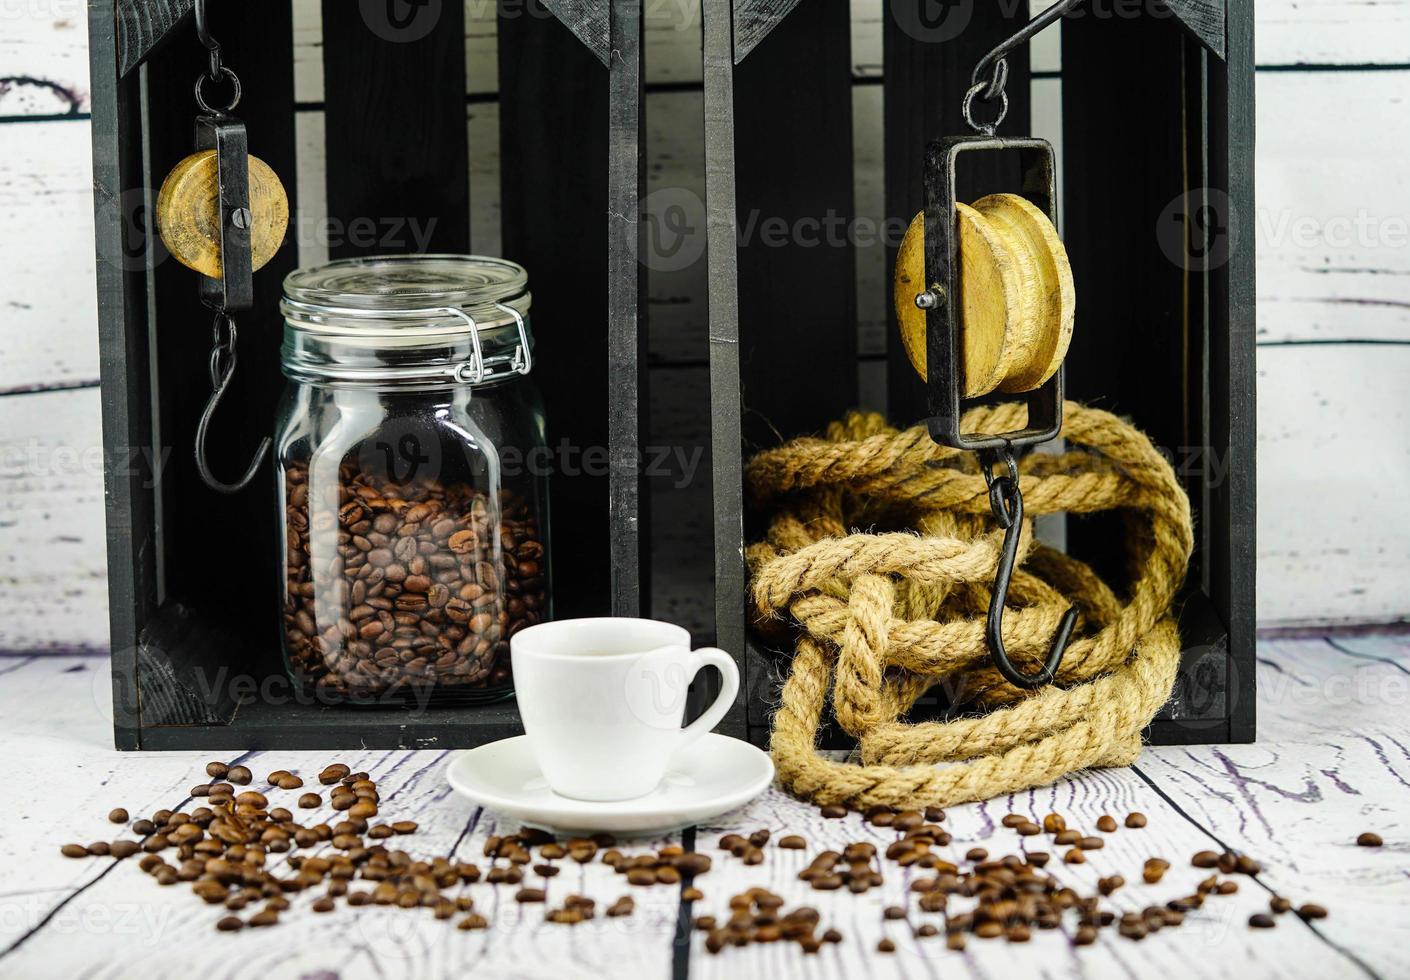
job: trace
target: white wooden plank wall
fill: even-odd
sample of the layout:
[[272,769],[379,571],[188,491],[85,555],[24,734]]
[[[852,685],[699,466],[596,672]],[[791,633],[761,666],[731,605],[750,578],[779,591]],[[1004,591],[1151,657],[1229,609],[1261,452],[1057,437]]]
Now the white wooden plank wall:
[[[1410,576],[1410,518],[1398,504],[1410,494],[1410,399],[1403,381],[1410,369],[1410,250],[1406,246],[1410,183],[1400,162],[1410,137],[1410,66],[1404,41],[1410,34],[1410,1],[1268,0],[1258,5],[1258,228],[1259,266],[1259,616],[1266,625],[1410,618],[1402,583]],[[88,135],[86,28],[83,0],[49,0],[0,8],[0,611],[0,649],[102,648],[106,640],[102,502]],[[652,0],[647,11],[648,190],[673,188],[701,196],[698,1]],[[708,420],[685,413],[669,393],[704,391],[704,267],[650,276],[656,439],[703,446]],[[319,2],[296,0],[300,254],[306,262],[322,258],[322,97]],[[852,0],[858,216],[881,217],[881,50],[879,4]],[[484,252],[498,249],[497,108],[492,100],[469,105],[473,241]],[[660,486],[654,526],[662,549],[676,556],[709,551],[708,493],[703,463],[692,490]],[[858,254],[860,348],[875,358],[863,366],[863,401],[879,403],[879,356],[885,345],[884,259],[878,247]],[[471,91],[491,96],[497,75],[492,4],[467,1],[467,60]],[[1057,38],[1050,33],[1034,53],[1035,128],[1043,135],[1060,136]],[[661,582],[666,614],[698,628],[709,623],[709,584]],[[1369,514],[1388,515],[1373,528]]]

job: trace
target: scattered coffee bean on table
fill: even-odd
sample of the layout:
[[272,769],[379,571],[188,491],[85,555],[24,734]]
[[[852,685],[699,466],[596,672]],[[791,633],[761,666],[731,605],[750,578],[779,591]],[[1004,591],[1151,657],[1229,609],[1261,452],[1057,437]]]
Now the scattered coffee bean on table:
[[820,813],[822,817],[830,819],[837,819],[844,818],[847,814],[847,810],[844,806],[837,804],[829,804],[820,808]]
[[1139,829],[1147,826],[1147,818],[1143,813],[1137,812],[1133,812],[1128,814],[1124,821],[1127,828],[1132,829]]
[[1110,833],[1114,832],[1118,829],[1118,825],[1116,821],[1112,816],[1104,814],[1098,818],[1096,825],[1099,830],[1105,833]]
[[1359,846],[1368,847],[1381,847],[1383,844],[1383,839],[1379,834],[1367,831],[1358,835],[1356,842]]
[[234,785],[247,785],[251,783],[253,779],[253,774],[248,768],[242,765],[238,765],[229,769],[225,775],[225,780]]

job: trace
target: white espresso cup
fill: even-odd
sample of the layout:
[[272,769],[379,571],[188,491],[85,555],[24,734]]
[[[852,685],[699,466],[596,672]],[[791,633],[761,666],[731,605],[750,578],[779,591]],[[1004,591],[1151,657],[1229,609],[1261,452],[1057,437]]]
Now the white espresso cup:
[[[691,651],[689,631],[671,624],[645,619],[604,617],[554,621],[518,631],[510,640],[516,698],[531,749],[548,784],[559,795],[585,801],[620,801],[647,795],[661,782],[674,752],[715,728],[735,699],[739,685],[738,669],[731,655],[714,647]],[[682,728],[689,684],[702,666],[716,666],[724,677],[720,695],[698,720]]]

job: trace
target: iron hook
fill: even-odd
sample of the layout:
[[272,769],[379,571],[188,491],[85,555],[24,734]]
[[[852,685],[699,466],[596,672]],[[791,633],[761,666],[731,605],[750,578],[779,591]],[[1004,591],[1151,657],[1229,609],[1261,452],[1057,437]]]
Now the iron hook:
[[[1048,654],[1042,668],[1034,674],[1025,674],[1016,667],[1008,655],[1002,636],[1003,611],[1016,561],[1024,511],[1017,466],[1011,447],[981,454],[981,463],[989,491],[991,510],[1005,534],[995,573],[995,580],[986,622],[986,642],[994,666],[1009,683],[1024,689],[1035,689],[1052,683],[1066,651],[1076,620],[1076,610],[1070,608],[1064,616],[1050,645]],[[994,463],[1002,463],[1007,471],[996,477],[993,472]]]
[[[248,486],[261,466],[272,442],[268,436],[262,440],[244,474],[234,483],[226,483],[215,477],[208,464],[206,453],[206,441],[209,426],[218,405],[233,376],[237,362],[236,346],[237,332],[234,318],[225,313],[217,313],[214,325],[215,340],[210,357],[210,373],[213,389],[199,420],[195,436],[194,456],[198,472],[208,487],[224,494],[234,494]],[[223,321],[228,327],[228,338],[223,341],[219,330]]]

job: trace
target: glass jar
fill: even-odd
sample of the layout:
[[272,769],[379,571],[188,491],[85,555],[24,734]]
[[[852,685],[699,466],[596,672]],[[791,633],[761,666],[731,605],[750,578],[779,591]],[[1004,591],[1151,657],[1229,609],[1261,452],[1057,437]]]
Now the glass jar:
[[344,260],[292,272],[284,282],[282,368],[288,380],[275,431],[285,666],[296,682],[322,700],[365,702],[499,699],[512,693],[508,638],[520,629],[549,618],[551,605],[544,421],[541,399],[529,376],[533,364],[526,271],[512,262],[476,256],[401,256]]

